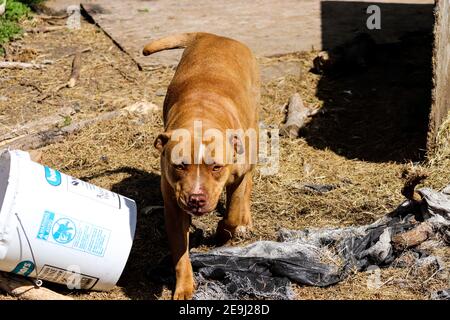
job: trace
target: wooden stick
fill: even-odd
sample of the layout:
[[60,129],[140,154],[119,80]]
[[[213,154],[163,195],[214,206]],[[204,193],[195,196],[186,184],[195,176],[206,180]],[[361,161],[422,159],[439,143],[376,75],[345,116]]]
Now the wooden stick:
[[79,50],[75,55],[73,60],[72,67],[72,72],[69,80],[67,84],[68,89],[69,88],[73,88],[78,80],[80,75],[81,63],[81,53]]
[[6,148],[26,150],[41,148],[47,145],[61,141],[68,135],[79,131],[82,129],[98,122],[114,119],[120,116],[127,114],[126,110],[120,110],[108,112],[94,118],[81,121],[59,129],[53,129],[18,137],[5,141],[0,142],[0,148]]
[[80,74],[81,64],[81,53],[88,52],[86,51],[91,51],[91,48],[84,48],[86,49],[79,50],[73,53],[63,56],[57,60],[61,60],[65,58],[70,56],[75,55],[75,56],[72,63],[72,69],[71,76],[68,82],[67,82],[63,84],[59,85],[50,92],[48,92],[37,99],[38,104],[39,103],[60,91],[62,89],[68,87],[66,88],[71,88],[75,86]]
[[24,81],[19,82],[19,85],[25,87],[31,87],[40,93],[42,93],[42,90],[36,85],[32,83],[28,83]]
[[56,16],[44,15],[37,15],[36,17],[43,20],[50,20],[65,19],[69,17],[70,16],[69,14],[65,14],[65,15]]
[[70,53],[63,56],[57,59],[57,61],[64,59],[77,54],[79,51],[79,53],[83,53],[88,52],[92,50],[92,48],[83,48],[85,49],[75,51],[75,52]]
[[3,141],[13,139],[19,136],[27,135],[41,131],[46,130],[57,125],[62,122],[63,118],[71,115],[75,113],[74,109],[70,107],[64,107],[59,109],[57,113],[26,123],[17,128],[10,128],[7,133],[0,135],[0,141]]
[[291,138],[295,138],[298,137],[300,128],[303,127],[307,118],[317,113],[319,109],[312,109],[305,106],[299,94],[295,93],[290,99],[288,105],[288,111],[286,120],[285,124],[281,128],[280,133]]
[[11,295],[24,300],[73,300],[73,298],[55,292],[46,288],[42,287],[36,287],[29,279],[25,278],[21,278],[1,272],[0,273],[0,289]]
[[45,67],[45,66],[41,64],[29,63],[20,62],[6,61],[0,61],[0,68],[9,69],[41,69]]
[[26,32],[31,33],[44,33],[56,31],[57,31],[68,28],[64,25],[65,26],[49,26],[37,28],[30,28],[25,30]]

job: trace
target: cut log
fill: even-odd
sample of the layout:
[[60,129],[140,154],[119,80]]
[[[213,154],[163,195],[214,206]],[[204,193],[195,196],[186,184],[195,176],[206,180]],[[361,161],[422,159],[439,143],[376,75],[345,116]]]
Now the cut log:
[[0,68],[5,69],[41,69],[45,67],[46,66],[42,64],[30,63],[21,62],[5,61],[0,61]]
[[287,108],[288,108],[286,120],[283,126],[281,127],[280,134],[291,138],[295,138],[299,136],[299,130],[305,125],[305,121],[311,116],[317,113],[320,109],[314,109],[306,107],[303,102],[299,94],[295,93],[290,99]]
[[322,73],[331,69],[336,62],[334,57],[332,57],[330,53],[326,51],[321,51],[313,61],[314,68],[317,73]]
[[432,225],[426,222],[424,222],[419,225],[411,230],[400,234],[395,235],[392,239],[393,246],[396,250],[401,251],[418,245],[427,240],[433,233],[433,229]]
[[424,181],[428,177],[428,173],[424,169],[416,167],[405,167],[402,172],[402,178],[405,179],[404,187],[402,188],[401,193],[409,200],[416,202],[422,202],[422,197],[415,189],[416,186]]
[[362,33],[349,41],[329,51],[321,51],[313,61],[315,73],[325,73],[339,68],[341,71],[350,70],[358,70],[365,69],[372,60],[373,60],[376,49],[376,43],[370,35],[366,33]]
[[55,292],[46,288],[40,287],[35,286],[29,279],[7,274],[0,271],[0,289],[11,295],[20,299],[27,300],[73,300],[73,298]]

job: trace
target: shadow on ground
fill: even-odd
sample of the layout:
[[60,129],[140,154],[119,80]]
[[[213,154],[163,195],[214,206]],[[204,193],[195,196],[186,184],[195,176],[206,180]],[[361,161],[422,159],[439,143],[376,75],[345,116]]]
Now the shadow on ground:
[[118,183],[112,186],[112,191],[134,199],[138,207],[137,226],[132,249],[124,271],[118,283],[118,285],[124,288],[126,294],[132,299],[155,299],[160,296],[162,289],[161,285],[150,281],[147,276],[149,267],[156,264],[165,256],[169,253],[165,229],[163,208],[150,209],[150,206],[162,206],[163,202],[160,190],[160,176],[155,174],[132,168],[125,168],[127,173],[131,175]]
[[[374,32],[367,32],[377,45],[369,52],[367,65],[354,67],[359,63],[351,58],[343,68],[323,75],[319,82],[316,93],[317,97],[324,102],[322,112],[315,116],[302,132],[302,136],[313,146],[320,149],[329,149],[347,158],[376,162],[402,162],[422,160],[425,156],[429,114],[431,106],[432,74],[432,26],[433,22],[432,5],[420,5],[381,4],[383,28]],[[343,29],[334,24],[347,23],[349,32],[346,36],[351,36],[352,25],[356,31],[366,24],[365,8],[370,4],[364,3],[324,2],[322,10],[323,41],[325,45],[332,43],[333,38],[343,36],[333,31]],[[395,18],[402,19],[417,15],[417,10],[427,13],[422,18],[420,31],[406,33],[396,42],[389,38],[395,25]],[[333,20],[337,13],[344,16]]]
[[[137,205],[137,223],[135,236],[130,255],[124,270],[117,284],[124,289],[125,293],[129,298],[139,300],[148,300],[160,298],[163,290],[163,286],[173,289],[175,285],[175,274],[171,259],[165,227],[163,201],[160,189],[160,175],[130,167],[122,167],[117,169],[104,171],[95,175],[81,177],[85,182],[101,176],[106,176],[125,172],[129,176],[111,187],[112,191],[135,200]],[[205,235],[204,230],[197,228],[190,234],[190,248],[202,245],[215,246],[214,234]],[[222,213],[226,210],[222,200],[218,205],[217,211]]]
[[160,190],[160,175],[130,167],[124,167],[113,170],[109,170],[95,176],[83,177],[87,181],[96,177],[120,173],[126,173],[130,176],[113,185],[111,189],[112,191],[135,200],[137,204],[137,223],[135,237],[129,259],[118,283],[124,290],[126,295],[132,299],[156,299],[161,295],[162,289],[162,285],[152,282],[148,276],[148,271],[150,266],[157,265],[160,260],[169,254],[164,222],[164,216],[162,206],[163,202]]

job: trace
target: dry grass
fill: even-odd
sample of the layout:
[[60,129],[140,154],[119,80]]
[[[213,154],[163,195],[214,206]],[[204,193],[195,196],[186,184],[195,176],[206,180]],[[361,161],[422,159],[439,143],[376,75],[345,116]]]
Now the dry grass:
[[[404,164],[392,161],[373,162],[354,159],[338,154],[328,148],[319,149],[303,138],[295,139],[280,139],[280,172],[274,176],[265,176],[256,172],[252,206],[254,218],[254,231],[250,239],[237,239],[234,244],[243,244],[262,239],[275,239],[278,228],[300,229],[307,227],[346,226],[370,223],[394,209],[403,199],[400,191],[403,183],[400,176]],[[135,199],[139,209],[137,233],[129,262],[117,287],[112,292],[92,292],[70,293],[78,299],[170,299],[170,290],[150,282],[146,276],[147,271],[168,253],[162,210],[146,213],[141,210],[147,206],[163,205],[159,189],[159,154],[153,147],[153,140],[162,129],[161,113],[143,119],[130,116],[99,123],[69,137],[62,142],[43,148],[43,163],[69,174]],[[142,99],[162,105],[163,98],[155,92],[167,86],[173,73],[170,69],[143,73],[139,71],[126,54],[118,50],[106,36],[91,25],[84,23],[81,31],[70,33],[56,33],[37,35],[24,39],[24,46],[38,46],[41,54],[56,57],[79,47],[91,47],[93,52],[85,53],[81,84],[74,89],[64,89],[57,95],[48,99],[43,104],[27,103],[37,94],[32,86],[21,86],[19,81],[33,83],[44,91],[67,80],[70,70],[71,59],[66,58],[48,67],[45,71],[0,71],[2,83],[0,94],[10,96],[8,103],[0,105],[0,120],[11,125],[26,122],[38,113],[40,117],[56,112],[61,105],[79,103],[83,110],[75,118],[89,117],[106,110],[116,109]],[[384,269],[381,274],[384,281],[391,279],[380,290],[372,291],[366,287],[367,275],[363,273],[353,275],[341,283],[328,288],[296,287],[299,299],[427,299],[431,290],[445,286],[445,280],[433,279],[425,283],[422,278],[409,276],[406,269]],[[278,127],[283,118],[282,107],[293,93],[299,92],[306,103],[320,108],[325,100],[317,98],[316,89],[321,77],[309,72],[314,52],[280,58],[260,59],[262,65],[276,64],[287,60],[297,62],[301,70],[300,76],[284,76],[263,85],[261,119],[268,125]],[[450,182],[450,148],[448,144],[449,120],[446,128],[440,135],[441,151],[426,163],[422,163],[431,173],[424,185],[440,189]],[[338,187],[324,195],[308,192],[299,187],[305,183],[332,184]],[[217,215],[212,214],[200,219],[206,234],[212,234],[219,219]],[[210,248],[204,243],[200,243],[200,251]],[[63,50],[56,44],[69,44]]]
[[[0,136],[13,130],[28,122],[57,114],[64,108],[73,108],[73,113],[68,120],[62,116],[59,125],[63,125],[78,120],[92,117],[101,112],[114,110],[124,107],[141,100],[155,101],[155,90],[165,87],[165,82],[170,76],[164,74],[173,72],[168,68],[159,69],[155,72],[160,75],[151,80],[139,71],[136,64],[114,44],[103,32],[93,25],[83,21],[81,29],[77,30],[64,29],[59,31],[27,35],[20,41],[9,45],[10,54],[14,60],[26,62],[33,61],[40,63],[47,61],[53,62],[46,66],[44,70],[0,70],[0,96],[4,97],[0,102]],[[81,76],[76,86],[70,89],[66,88],[56,91],[58,87],[67,82],[70,76],[73,56],[68,56],[77,50],[91,47],[91,51],[82,54],[81,62]],[[27,23],[43,25],[35,19]]]
[[444,162],[448,161],[450,158],[450,111],[446,120],[441,126],[438,132],[436,140],[436,144],[437,146],[435,151],[430,157],[429,165],[438,167]]

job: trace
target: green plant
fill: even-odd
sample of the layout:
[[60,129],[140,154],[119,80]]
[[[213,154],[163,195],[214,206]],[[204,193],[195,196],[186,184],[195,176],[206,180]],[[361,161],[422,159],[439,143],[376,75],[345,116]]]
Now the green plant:
[[72,118],[69,116],[65,116],[63,122],[62,127],[64,127],[69,126],[72,122]]
[[[22,30],[19,24],[22,19],[28,18],[31,11],[28,5],[39,1],[41,0],[28,0],[24,1],[10,0],[6,0],[6,9],[4,13],[0,18],[0,45],[7,42],[21,34]],[[0,48],[0,54],[3,54],[3,49]],[[4,0],[0,0],[1,4]]]
[[30,8],[26,5],[20,2],[13,0],[6,0],[6,10],[4,16],[1,18],[3,19],[16,22],[20,21],[23,18],[28,16],[30,12]]
[[3,43],[8,42],[8,41],[21,33],[21,29],[19,25],[15,22],[4,19],[0,19],[0,44]]

